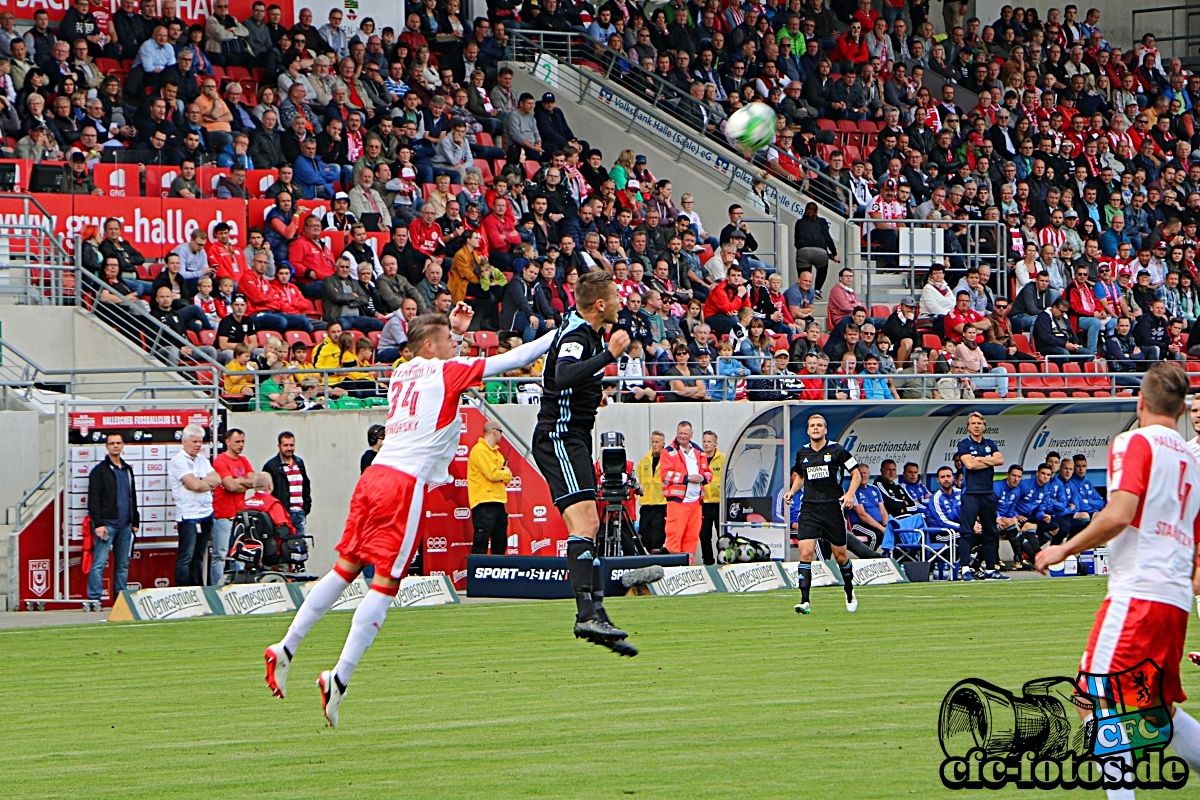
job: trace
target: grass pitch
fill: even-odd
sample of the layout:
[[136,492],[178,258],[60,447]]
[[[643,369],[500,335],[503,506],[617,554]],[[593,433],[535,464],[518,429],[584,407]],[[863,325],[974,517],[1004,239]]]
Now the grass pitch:
[[[262,648],[281,637],[289,617],[252,617],[0,631],[0,797],[7,798],[528,798],[891,798],[956,796],[938,782],[937,712],[945,692],[960,679],[976,676],[1017,692],[1027,679],[1073,674],[1104,589],[1103,579],[1079,578],[961,585],[918,584],[863,588],[858,614],[848,616],[837,588],[814,590],[814,615],[794,615],[795,592],[609,600],[611,613],[643,653],[625,660],[571,637],[572,602],[497,603],[393,612],[357,671],[336,731],[323,729],[315,676],[335,663],[352,615],[332,613],[312,631],[293,665],[287,701],[273,699],[263,682]],[[1184,688],[1200,703],[1200,670],[1184,664]],[[1191,785],[1171,797],[1198,796],[1199,777]],[[1028,797],[1011,786],[1000,794]],[[1189,647],[1200,649],[1194,625]]]

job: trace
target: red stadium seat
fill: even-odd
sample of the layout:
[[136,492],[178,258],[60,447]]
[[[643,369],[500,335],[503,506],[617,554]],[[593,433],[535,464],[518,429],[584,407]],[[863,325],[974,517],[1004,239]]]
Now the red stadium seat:
[[490,187],[494,182],[494,175],[486,160],[482,159],[475,160],[475,164],[479,169],[485,185]]
[[499,343],[498,334],[493,331],[475,331],[475,345],[482,351],[491,356],[497,348]]
[[476,144],[489,147],[494,146],[493,139],[489,133],[481,131],[481,132],[475,134]]
[[1107,370],[1107,363],[1102,360],[1096,360],[1085,363],[1083,369],[1087,386],[1092,392],[1094,396],[1111,396],[1111,380],[1106,376]]
[[888,318],[892,312],[890,308],[886,305],[880,304],[873,304],[871,307],[870,316],[880,318]]
[[1013,337],[1018,351],[1030,355],[1034,355],[1030,337],[1024,333],[1014,333]]
[[217,335],[216,331],[210,329],[208,330],[202,330],[198,333],[199,345],[216,346]]
[[307,332],[303,331],[289,331],[284,334],[287,343],[289,347],[297,343],[303,343],[312,349],[314,342]]
[[1072,392],[1073,396],[1084,397],[1089,397],[1091,386],[1088,379],[1083,376],[1083,371],[1079,364],[1074,362],[1068,362],[1063,365],[1062,370],[1065,376],[1065,380],[1066,388]]
[[127,72],[127,69],[124,69],[120,61],[115,59],[101,57],[95,59],[95,65],[103,74],[107,75],[116,72]]
[[855,121],[849,120],[839,120],[837,123],[837,130],[843,145],[854,144],[861,147],[862,138]]
[[1050,375],[1044,379],[1045,385],[1048,389],[1055,390],[1063,390],[1067,388],[1067,384],[1065,379],[1060,377],[1056,377],[1061,371],[1059,365],[1052,361],[1047,360],[1043,367],[1044,371]]
[[532,180],[539,170],[541,165],[538,161],[530,159],[525,161],[524,165],[526,177],[528,180]]
[[922,347],[929,351],[937,351],[942,349],[942,340],[936,334],[930,333],[926,333],[922,335]]
[[1039,366],[1032,362],[1023,361],[1018,364],[1018,373],[1021,377],[1020,384],[1022,391],[1028,396],[1033,396],[1029,394],[1030,390],[1039,391],[1045,391],[1046,387],[1045,379],[1039,376]]
[[275,335],[275,331],[258,331],[256,336],[259,347],[266,347],[267,345],[268,339]]
[[1200,362],[1188,360],[1185,367],[1188,374],[1190,387],[1194,390],[1200,389]]

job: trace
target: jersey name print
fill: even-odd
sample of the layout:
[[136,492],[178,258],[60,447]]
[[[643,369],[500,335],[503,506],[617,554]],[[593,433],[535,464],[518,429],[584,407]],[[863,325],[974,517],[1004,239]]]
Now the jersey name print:
[[812,481],[829,478],[829,467],[825,465],[806,466],[805,481]]
[[851,454],[837,442],[828,441],[824,447],[815,451],[809,445],[801,448],[797,451],[792,472],[804,479],[804,501],[806,505],[838,502],[843,494],[842,482],[845,472],[857,467],[857,462]]

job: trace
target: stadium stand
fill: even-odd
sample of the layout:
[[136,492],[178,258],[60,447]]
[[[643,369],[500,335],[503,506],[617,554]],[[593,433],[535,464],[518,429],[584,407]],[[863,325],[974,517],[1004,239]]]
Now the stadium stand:
[[[217,215],[181,243],[140,252],[115,219],[80,230],[81,286],[54,285],[160,361],[220,366],[227,403],[234,409],[285,410],[378,403],[389,364],[404,358],[405,325],[413,315],[467,301],[477,312],[470,353],[490,353],[554,327],[570,311],[577,276],[598,266],[615,272],[625,306],[620,323],[640,344],[611,375],[615,400],[669,402],[689,382],[705,381],[710,400],[935,397],[943,380],[956,396],[1091,396],[1136,391],[1137,375],[1151,360],[1200,358],[1195,263],[1200,206],[1200,77],[1159,53],[1152,33],[1133,44],[1108,41],[1097,12],[1004,8],[996,22],[966,19],[939,33],[918,5],[871,4],[679,2],[651,10],[625,2],[493,3],[475,20],[440,11],[380,22],[379,32],[336,31],[337,53],[319,31],[258,18],[201,27],[141,18],[131,35],[98,44],[96,14],[54,32],[63,48],[28,34],[0,65],[0,130],[15,183],[50,209],[80,209],[120,178],[144,211],[209,208]],[[603,153],[587,142],[587,110],[563,109],[554,94],[514,92],[513,76],[544,53],[676,121],[770,180],[793,186],[813,201],[793,231],[798,273],[764,259],[736,203],[725,220],[701,218],[689,185],[676,185],[673,167],[630,149]],[[777,112],[777,140],[759,153],[740,153],[722,132],[729,115],[757,101]],[[536,401],[537,371],[496,380],[487,393],[493,403]],[[890,274],[913,296],[879,304],[872,282]],[[672,357],[681,339],[693,356],[683,368]],[[967,323],[979,341],[960,344]]]

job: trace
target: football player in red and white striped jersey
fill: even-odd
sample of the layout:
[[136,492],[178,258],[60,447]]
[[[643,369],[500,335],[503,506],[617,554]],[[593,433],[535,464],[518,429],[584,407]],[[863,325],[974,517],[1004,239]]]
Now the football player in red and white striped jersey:
[[291,661],[308,630],[329,610],[368,563],[377,569],[368,592],[356,612],[336,669],[321,672],[318,680],[325,717],[332,728],[338,725],[338,709],[356,665],[380,629],[416,550],[425,486],[449,482],[448,468],[460,440],[459,400],[462,393],[485,378],[525,366],[548,352],[554,333],[490,358],[456,358],[460,343],[474,313],[461,302],[450,315],[430,314],[414,318],[408,326],[408,345],[416,356],[395,369],[389,384],[389,406],[384,444],[371,466],[362,473],[354,491],[335,567],[313,586],[282,641],[265,649],[266,682],[276,696],[284,698]]
[[[1061,544],[1045,548],[1036,555],[1036,568],[1043,573],[1069,556],[1107,544],[1110,557],[1107,596],[1098,612],[1079,670],[1091,674],[1119,673],[1150,659],[1161,669],[1161,698],[1173,715],[1172,749],[1194,769],[1200,767],[1200,724],[1176,704],[1186,701],[1179,674],[1189,613],[1200,586],[1196,568],[1196,543],[1200,528],[1200,468],[1190,447],[1176,429],[1189,390],[1186,372],[1162,361],[1145,372],[1137,405],[1139,428],[1117,435],[1109,450],[1108,503],[1082,532]],[[1108,798],[1133,798],[1132,790],[1108,790]]]

